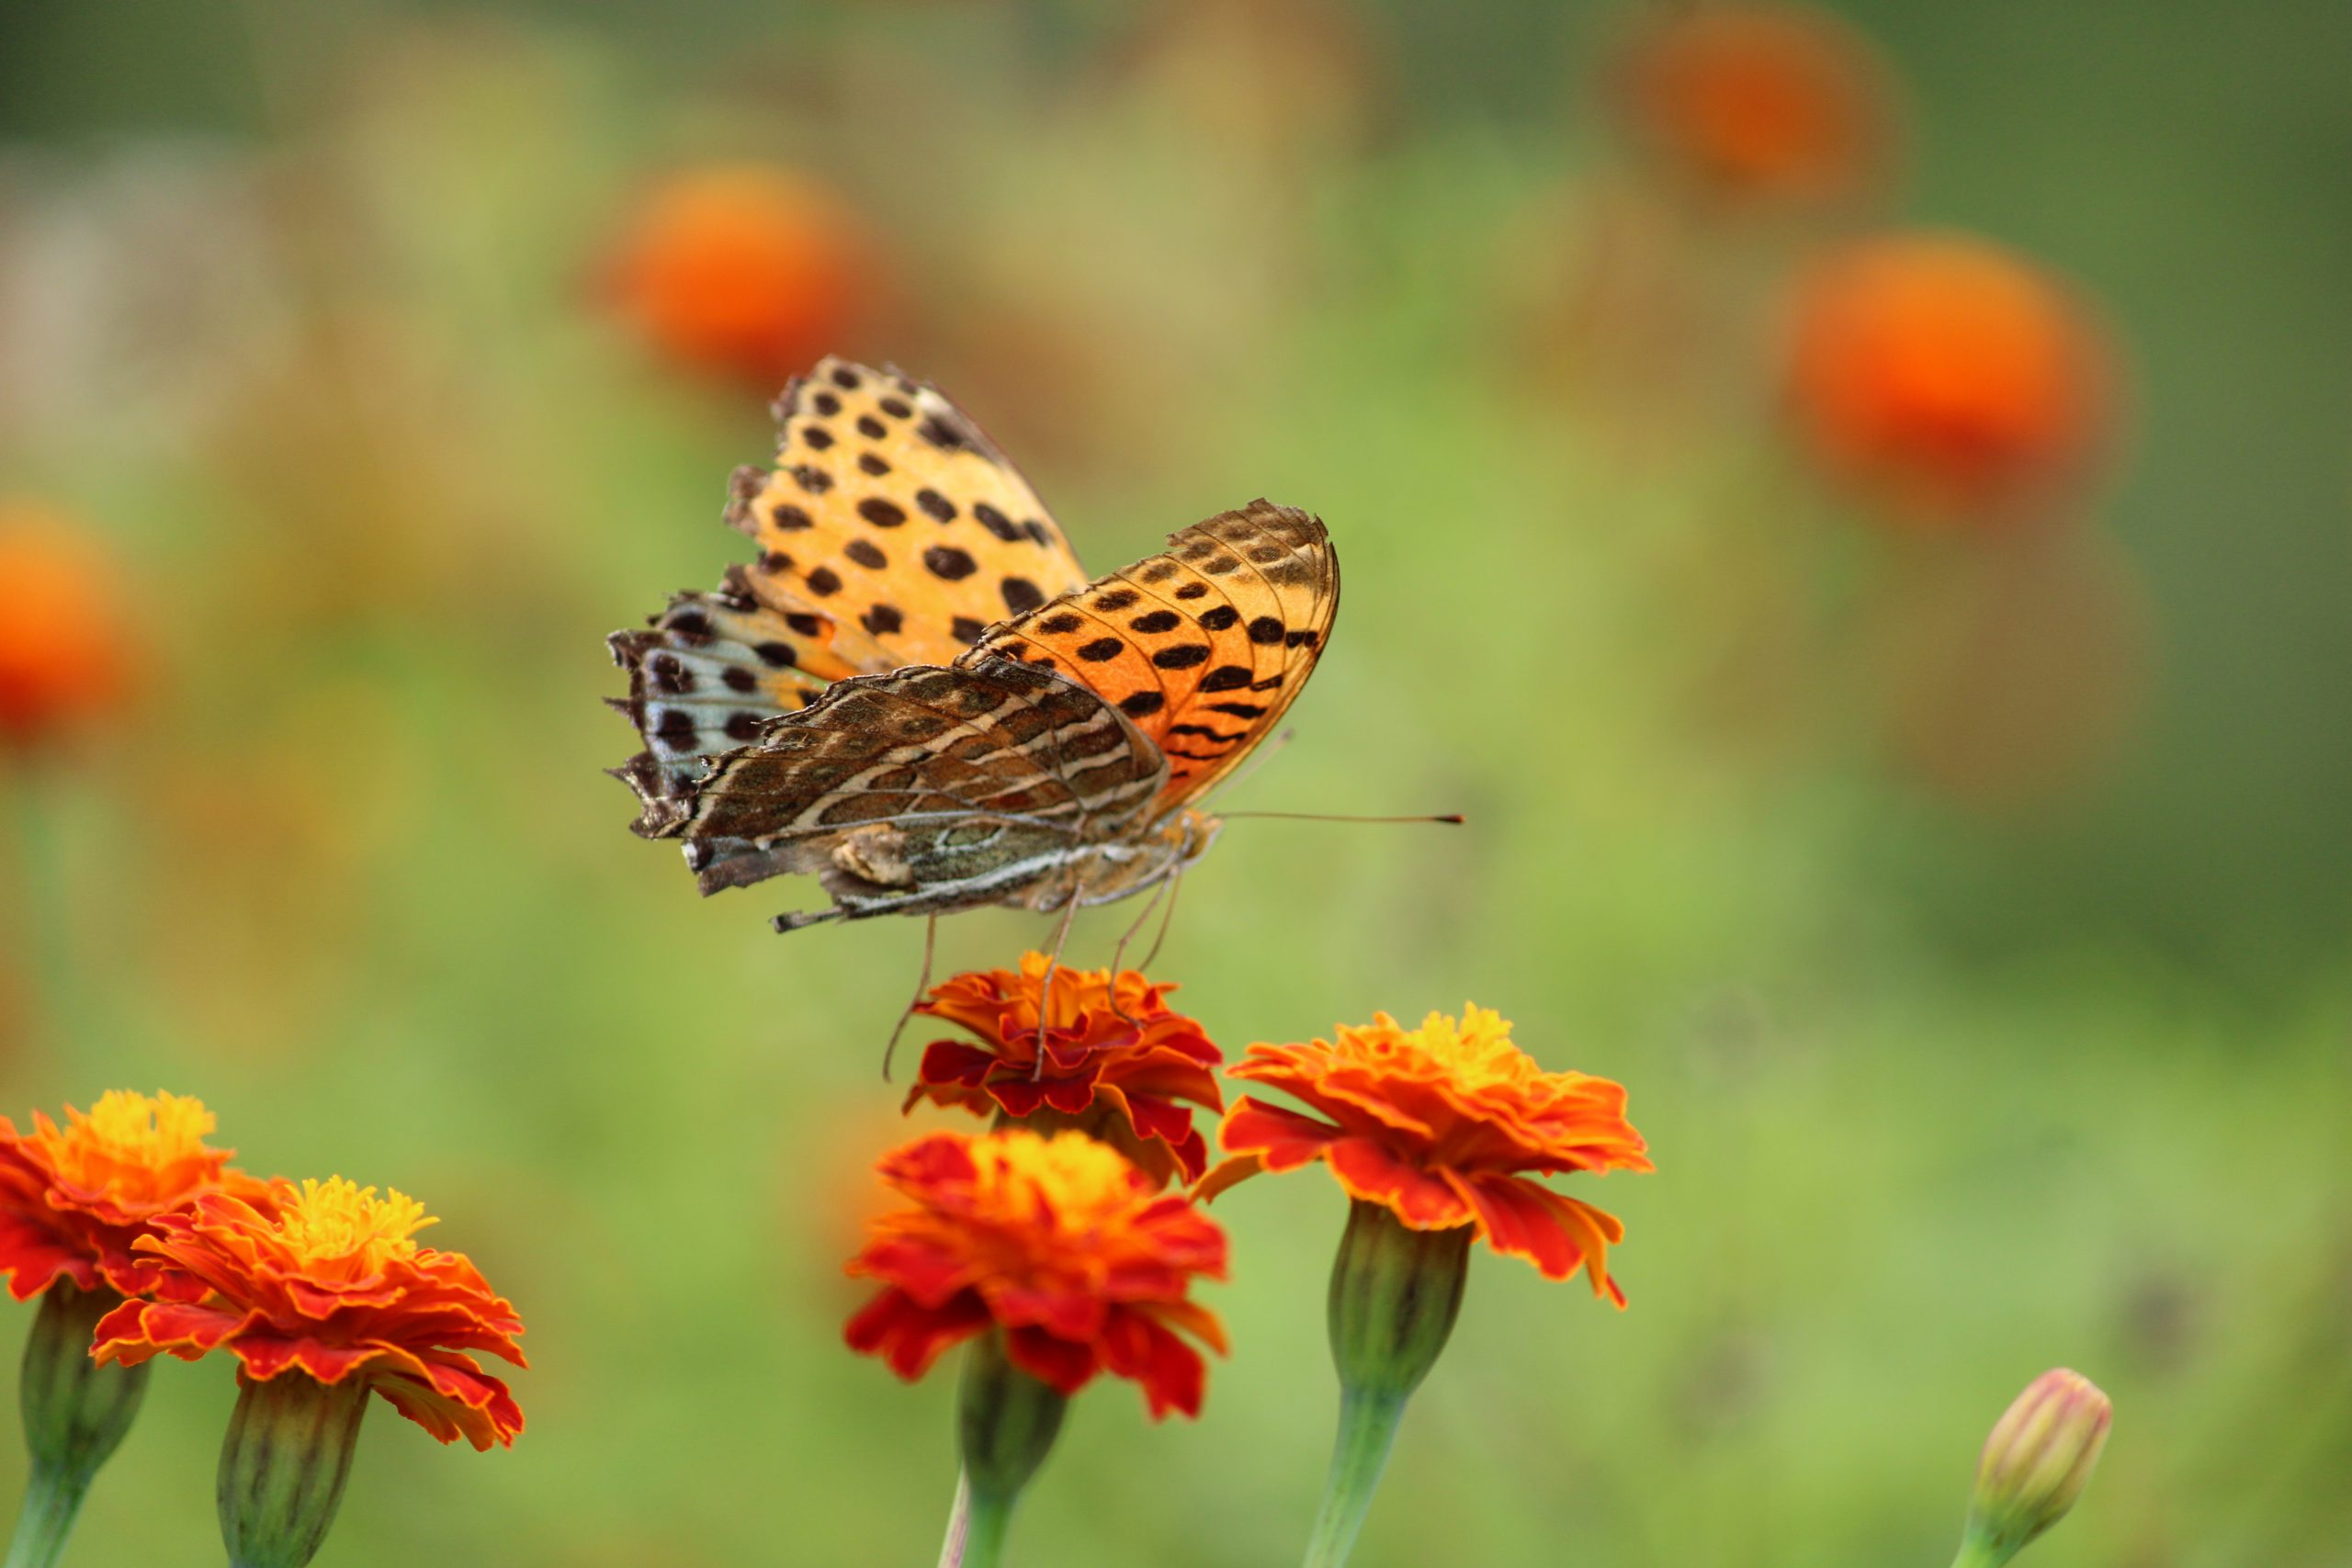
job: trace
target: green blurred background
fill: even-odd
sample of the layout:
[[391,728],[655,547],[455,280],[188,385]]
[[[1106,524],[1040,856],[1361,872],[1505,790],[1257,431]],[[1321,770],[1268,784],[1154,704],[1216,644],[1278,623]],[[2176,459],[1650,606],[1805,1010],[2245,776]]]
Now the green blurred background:
[[[1867,3],[1842,7],[1908,85],[1904,183],[1862,221],[1966,227],[2032,254],[2098,299],[2133,389],[2114,473],[2064,526],[2075,587],[2015,594],[2018,546],[1890,531],[1807,480],[1738,355],[1818,228],[1676,216],[1610,133],[1597,82],[1625,13],[1613,6],[619,2],[496,6],[31,2],[0,10],[0,493],[68,511],[108,544],[137,612],[144,699],[109,732],[7,780],[43,853],[8,861],[0,1110],[87,1103],[109,1085],[198,1093],[252,1168],[392,1183],[421,1196],[528,1321],[527,1431],[512,1452],[445,1451],[379,1409],[323,1563],[928,1563],[953,1483],[947,1376],[908,1388],[838,1344],[870,1157],[905,1134],[876,1059],[920,955],[911,922],[769,934],[796,887],[697,899],[672,849],[632,840],[603,638],[743,553],[717,519],[729,470],[770,450],[764,393],[669,362],[602,307],[596,272],[648,181],[706,162],[771,161],[829,185],[870,235],[874,288],[836,346],[938,380],[1012,451],[1096,569],[1259,493],[1322,513],[1347,563],[1347,609],[1284,752],[1227,799],[1234,808],[1468,812],[1462,830],[1238,823],[1190,880],[1160,972],[1230,1054],[1370,1014],[1496,1005],[1540,1061],[1622,1078],[1659,1168],[1585,1192],[1626,1219],[1623,1315],[1505,1260],[1480,1260],[1455,1345],[1414,1407],[1360,1563],[1883,1564],[1944,1562],[1983,1430],[2035,1372],[2072,1364],[2114,1395],[2117,1432],[2087,1502],[2033,1560],[2110,1568],[2352,1564],[2352,11],[2338,4]],[[1124,1385],[1088,1393],[1016,1529],[1021,1562],[1239,1567],[1295,1559],[1320,1484],[1334,1395],[1322,1348],[1323,1266],[1343,1204],[1311,1173],[1224,1200],[1236,1277],[1210,1295],[1236,1336],[1200,1422],[1151,1427]],[[88,1566],[212,1560],[211,1472],[232,1380],[214,1363],[164,1367],[71,1553]],[[1695,365],[1594,350],[1571,303],[1603,238],[1630,223],[1700,304]],[[1046,922],[989,912],[942,928],[944,965],[1008,964]],[[1956,613],[1973,655],[1899,670],[1910,621]],[[1128,910],[1082,919],[1072,955],[1099,964]]]

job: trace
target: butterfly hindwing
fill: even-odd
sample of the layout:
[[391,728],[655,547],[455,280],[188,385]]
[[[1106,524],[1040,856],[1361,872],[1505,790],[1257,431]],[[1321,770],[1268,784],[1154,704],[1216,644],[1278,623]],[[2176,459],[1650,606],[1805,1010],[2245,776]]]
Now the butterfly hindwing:
[[1170,770],[1154,809],[1164,810],[1196,797],[1237,764],[1272,728],[1311,673],[1336,613],[1340,583],[1336,556],[1321,522],[1306,513],[1261,500],[1171,535],[1169,550],[1106,576],[990,631],[964,660],[1004,657],[1067,675],[1100,694],[1165,752]]
[[1120,836],[1144,813],[1164,781],[1163,760],[1122,716],[1084,687],[1020,664],[989,659],[950,668],[922,666],[839,682],[808,707],[770,721],[756,742],[718,758],[682,813],[658,831],[684,839],[704,893],[790,872],[820,874],[842,916],[946,910],[1019,899],[1083,841]]
[[989,626],[1084,583],[1085,574],[1035,491],[971,419],[934,388],[905,377],[830,356],[789,385],[775,405],[780,442],[775,468],[738,471],[727,520],[759,544],[761,554],[746,571],[749,590],[765,604],[816,611],[870,637],[889,655],[878,669],[951,661]]

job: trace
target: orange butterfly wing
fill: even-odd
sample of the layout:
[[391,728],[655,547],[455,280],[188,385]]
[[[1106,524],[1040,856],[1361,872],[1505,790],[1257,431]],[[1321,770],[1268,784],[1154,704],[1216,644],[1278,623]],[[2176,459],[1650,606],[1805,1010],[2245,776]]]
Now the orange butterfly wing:
[[639,727],[646,749],[616,772],[638,789],[648,808],[640,831],[675,816],[674,799],[706,772],[709,759],[752,740],[764,721],[808,705],[833,680],[951,660],[993,623],[1084,583],[1085,574],[1034,491],[968,416],[932,386],[831,356],[789,385],[775,407],[780,428],[777,468],[738,469],[726,519],[762,547],[757,562],[731,568],[718,592],[679,595],[650,626],[609,638],[616,660],[630,674],[630,696],[617,705]]
[[1336,553],[1319,519],[1261,500],[1171,535],[1169,550],[1097,580],[989,631],[965,657],[966,661],[1001,657],[1045,668],[1088,686],[1119,709],[1167,756],[1170,773],[1155,803],[1155,816],[1196,797],[1227,773],[1274,727],[1314,670],[1336,613],[1340,585]]
[[780,438],[775,469],[739,469],[727,521],[758,543],[762,554],[744,574],[751,594],[777,611],[818,615],[834,627],[832,641],[851,661],[872,672],[920,663],[947,664],[995,621],[1023,613],[1085,582],[1085,573],[1034,490],[972,421],[933,387],[831,356],[788,386],[775,405]]

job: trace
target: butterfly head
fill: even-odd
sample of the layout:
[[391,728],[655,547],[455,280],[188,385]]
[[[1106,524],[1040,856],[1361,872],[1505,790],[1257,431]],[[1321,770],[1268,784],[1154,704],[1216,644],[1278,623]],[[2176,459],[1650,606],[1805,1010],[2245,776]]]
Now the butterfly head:
[[1188,808],[1174,815],[1160,829],[1171,846],[1173,869],[1182,870],[1206,853],[1225,825],[1221,818],[1203,811]]

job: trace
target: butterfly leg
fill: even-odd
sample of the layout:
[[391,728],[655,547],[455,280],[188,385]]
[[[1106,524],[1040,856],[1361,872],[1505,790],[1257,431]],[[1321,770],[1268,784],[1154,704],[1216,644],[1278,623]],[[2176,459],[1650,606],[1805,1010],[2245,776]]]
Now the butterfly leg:
[[928,994],[934,955],[937,914],[926,916],[925,938],[921,974],[915,992],[899,1017],[885,1051],[882,1072],[886,1083],[889,1081],[894,1055],[902,1036],[915,1011]]
[[1035,1057],[1033,1068],[1033,1082],[1042,1078],[1046,1062],[1046,1036],[1055,981],[1074,917],[1080,901],[1081,887],[1073,884],[1057,929],[1053,950],[1049,955],[1041,987],[1038,1026],[1035,1042]]
[[1160,924],[1151,946],[1138,966],[1146,971],[1149,968],[1163,945],[1170,928],[1178,897],[1181,893],[1182,869],[1170,874],[1168,879],[1169,896]]
[[1164,880],[1154,885],[1151,894],[1142,910],[1117,941],[1110,967],[1112,1011],[1125,1023],[1140,1029],[1140,1021],[1128,1014],[1118,1000],[1118,977],[1121,974],[1125,952],[1158,907],[1169,887],[1168,882]]

